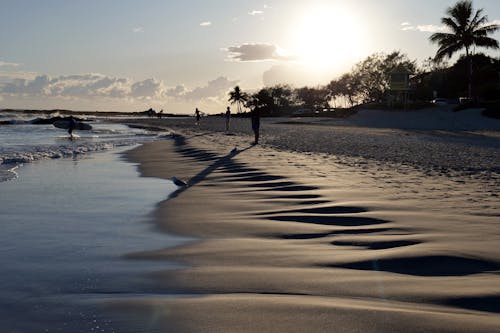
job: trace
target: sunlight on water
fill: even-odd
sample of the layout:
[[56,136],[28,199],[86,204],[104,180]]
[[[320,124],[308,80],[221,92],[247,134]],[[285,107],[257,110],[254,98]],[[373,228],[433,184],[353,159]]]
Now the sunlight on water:
[[154,232],[147,216],[151,213],[156,203],[167,198],[169,194],[175,187],[171,182],[158,179],[140,178],[133,165],[120,161],[116,154],[100,153],[84,159],[65,159],[33,163],[20,168],[18,178],[7,182],[0,183],[0,223],[2,227],[0,238],[0,264],[2,269],[0,305],[4,309],[0,319],[0,326],[10,332],[28,332],[57,331],[88,332],[98,320],[109,329],[118,325],[102,314],[94,302],[112,295],[134,295],[160,292],[145,275],[151,271],[172,268],[172,264],[164,262],[135,261],[123,259],[123,255],[131,252],[162,248],[180,244],[184,239]]
[[141,129],[133,129],[121,124],[102,123],[98,121],[92,122],[92,131],[74,131],[75,139],[70,140],[66,130],[56,128],[52,125],[33,125],[25,122],[19,123],[15,120],[9,120],[15,123],[10,125],[0,125],[0,181],[12,178],[12,173],[7,172],[16,164],[29,163],[36,160],[45,159],[54,159],[74,156],[91,152],[106,150],[116,147],[128,146],[153,140],[158,137],[158,133],[150,133]]

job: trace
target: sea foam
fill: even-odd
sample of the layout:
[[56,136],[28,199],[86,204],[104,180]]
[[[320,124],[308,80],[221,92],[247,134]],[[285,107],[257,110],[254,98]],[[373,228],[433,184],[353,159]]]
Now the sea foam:
[[74,140],[70,140],[66,131],[56,128],[49,124],[45,125],[34,125],[24,118],[4,118],[3,125],[0,125],[0,182],[16,177],[15,169],[20,165],[46,159],[73,158],[85,154],[108,150],[118,147],[130,146],[158,139],[158,133],[151,133],[141,129],[130,128],[124,125],[99,122],[92,122],[93,131],[78,131]]

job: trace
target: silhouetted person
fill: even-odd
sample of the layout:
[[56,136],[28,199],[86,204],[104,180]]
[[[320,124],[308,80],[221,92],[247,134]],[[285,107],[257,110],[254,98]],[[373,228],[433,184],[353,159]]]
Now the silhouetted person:
[[161,109],[157,115],[158,119],[161,119],[163,115],[163,109]]
[[201,114],[199,110],[198,109],[197,107],[195,111],[196,125],[199,125],[200,120],[201,116]]
[[225,124],[226,132],[229,131],[230,123],[231,114],[230,107],[228,106],[226,111],[225,114]]
[[75,129],[77,124],[73,116],[70,116],[69,121],[68,128],[68,132],[70,136],[70,139],[73,139],[74,137],[72,133],[74,129]]
[[260,122],[260,111],[258,108],[254,108],[251,112],[251,121],[252,129],[254,133],[255,138],[254,143],[255,145],[258,144],[259,140]]

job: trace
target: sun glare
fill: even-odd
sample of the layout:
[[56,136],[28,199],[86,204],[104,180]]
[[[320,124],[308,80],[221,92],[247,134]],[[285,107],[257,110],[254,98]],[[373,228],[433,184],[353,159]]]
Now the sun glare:
[[361,24],[352,13],[340,7],[326,6],[313,8],[306,12],[298,26],[295,36],[297,53],[303,63],[311,68],[322,69],[327,69],[338,68],[345,64],[358,57],[363,48],[363,43],[361,33]]

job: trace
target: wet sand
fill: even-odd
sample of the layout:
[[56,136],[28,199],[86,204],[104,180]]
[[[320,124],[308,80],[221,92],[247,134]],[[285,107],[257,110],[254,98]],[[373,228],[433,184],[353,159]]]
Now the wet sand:
[[[166,299],[160,295],[110,301],[115,310],[142,318],[148,329],[177,332],[321,332],[332,331],[355,332],[492,332],[500,329],[500,226],[498,138],[484,133],[430,132],[326,126],[303,126],[263,123],[263,145],[251,146],[248,119],[235,120],[232,133],[222,133],[223,119],[211,118],[196,128],[187,120],[140,121],[175,130],[177,134],[172,138],[146,144],[130,152],[127,158],[138,163],[143,176],[167,178],[174,176],[189,183],[157,207],[155,217],[158,227],[170,233],[198,237],[198,241],[174,248],[128,254],[130,259],[167,260],[188,264],[187,268],[152,273],[151,277],[169,293],[190,296]],[[465,164],[461,154],[476,156]]]

